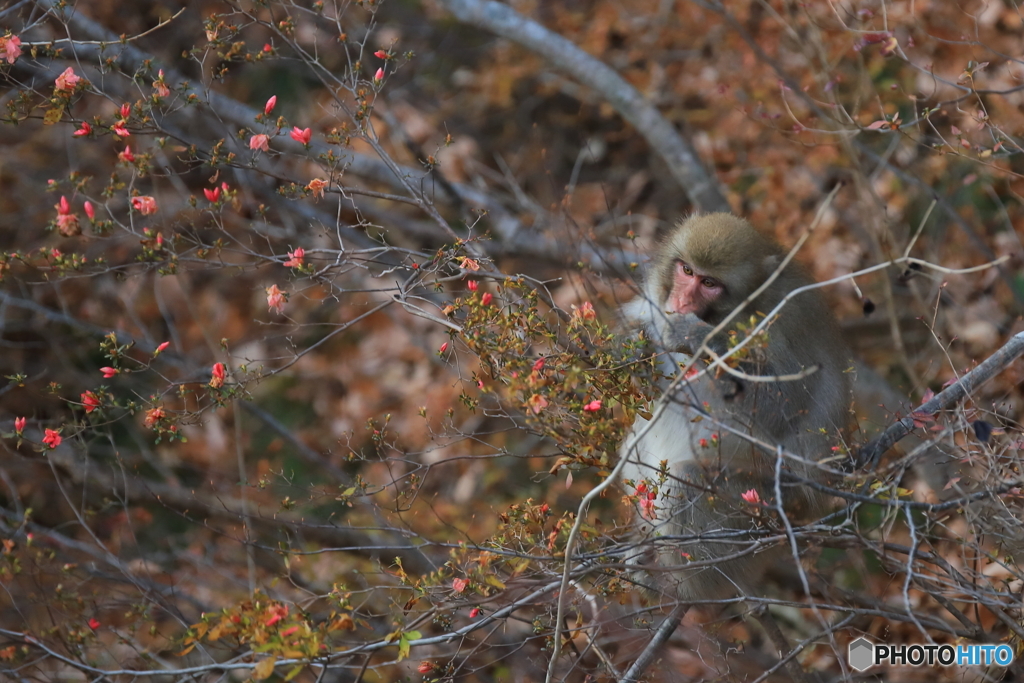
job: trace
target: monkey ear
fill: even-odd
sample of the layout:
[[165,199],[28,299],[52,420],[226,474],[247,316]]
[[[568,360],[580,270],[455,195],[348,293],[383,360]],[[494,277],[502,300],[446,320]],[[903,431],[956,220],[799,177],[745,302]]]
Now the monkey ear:
[[764,271],[766,275],[775,272],[782,260],[781,256],[773,254],[764,258],[763,265]]

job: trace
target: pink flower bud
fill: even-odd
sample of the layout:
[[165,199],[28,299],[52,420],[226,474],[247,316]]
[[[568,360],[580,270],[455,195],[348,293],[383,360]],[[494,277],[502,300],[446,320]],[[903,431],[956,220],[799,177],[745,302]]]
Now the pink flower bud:
[[121,372],[117,369],[109,366],[101,367],[99,371],[103,374],[104,378],[111,378],[115,376]]
[[83,207],[86,214],[90,220],[95,220],[95,211],[93,206],[90,201],[85,201]]
[[273,110],[275,108],[277,99],[276,95],[270,97],[267,101],[265,105],[264,111],[265,115],[269,115]]
[[226,374],[226,370],[224,364],[219,362],[212,365],[212,376],[209,385],[213,388],[218,388],[224,385]]
[[14,425],[16,433],[20,435],[23,431],[26,425],[27,419],[26,417],[19,417],[15,419]]
[[383,80],[385,73],[383,68],[378,68],[374,76],[374,80],[377,84]]

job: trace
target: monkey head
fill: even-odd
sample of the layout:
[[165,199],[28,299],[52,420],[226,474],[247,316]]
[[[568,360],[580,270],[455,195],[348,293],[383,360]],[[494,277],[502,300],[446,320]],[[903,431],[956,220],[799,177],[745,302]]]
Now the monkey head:
[[[778,244],[758,232],[745,221],[730,214],[714,213],[691,217],[680,224],[663,245],[653,268],[654,290],[665,313],[693,314],[707,323],[716,324],[737,306],[773,272],[783,255]],[[763,308],[769,302],[758,301]]]

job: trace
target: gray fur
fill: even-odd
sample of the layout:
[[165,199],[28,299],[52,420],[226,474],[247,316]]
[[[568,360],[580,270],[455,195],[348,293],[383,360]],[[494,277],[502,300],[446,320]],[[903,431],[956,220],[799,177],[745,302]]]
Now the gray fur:
[[[763,571],[772,563],[785,560],[788,551],[780,546],[728,561],[719,559],[751,548],[754,528],[771,529],[777,524],[771,512],[743,501],[739,494],[755,488],[763,501],[774,504],[775,457],[721,428],[723,424],[813,461],[831,455],[849,421],[850,381],[847,373],[849,354],[839,335],[834,318],[818,290],[797,295],[770,326],[767,346],[739,369],[750,375],[778,376],[816,367],[816,372],[799,380],[784,382],[749,382],[721,373],[681,384],[670,406],[630,452],[622,479],[658,483],[661,462],[666,460],[668,479],[659,489],[657,518],[640,520],[641,533],[650,538],[657,549],[635,558],[636,563],[650,566],[649,579],[658,589],[671,591],[684,600],[716,599],[739,594],[757,594]],[[747,222],[726,213],[692,217],[681,223],[663,244],[640,297],[626,305],[622,311],[633,327],[643,330],[656,347],[669,353],[664,363],[675,365],[697,350],[716,324],[768,278],[785,254],[777,243],[755,231]],[[665,312],[676,258],[727,284],[726,292],[701,316]],[[747,322],[752,312],[768,313],[789,292],[811,281],[797,265],[791,263],[771,286],[733,321]],[[827,508],[828,500],[808,487],[783,485],[784,508],[795,517],[817,516]],[[726,329],[707,343],[719,355],[728,350]],[[787,463],[799,475],[816,478],[816,468]],[[634,436],[647,427],[648,421],[639,417],[633,427]],[[716,560],[712,565],[687,569],[687,565]],[[701,418],[695,408],[707,411],[712,419]]]

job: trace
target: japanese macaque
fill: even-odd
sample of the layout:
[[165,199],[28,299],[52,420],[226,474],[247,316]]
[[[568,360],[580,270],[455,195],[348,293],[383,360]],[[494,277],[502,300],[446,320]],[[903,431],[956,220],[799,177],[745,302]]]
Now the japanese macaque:
[[[745,435],[803,459],[785,458],[783,468],[799,477],[821,479],[816,462],[832,456],[850,419],[849,355],[833,316],[818,289],[796,294],[768,324],[766,335],[757,335],[729,361],[733,373],[719,367],[675,385],[666,410],[649,420],[638,417],[624,446],[626,491],[637,496],[642,531],[650,533],[634,563],[643,566],[652,584],[686,601],[758,594],[764,569],[790,555],[788,543],[765,544],[757,539],[785,533],[775,512],[777,455],[746,440]],[[747,337],[746,333],[791,292],[812,282],[796,263],[788,263],[758,296],[746,300],[780,268],[786,253],[779,244],[736,216],[717,213],[692,217],[679,224],[660,247],[652,263],[642,296],[625,306],[626,317],[668,355],[663,366],[671,376],[704,348],[693,368],[706,369],[711,353],[721,358]],[[784,510],[792,520],[813,518],[827,509],[828,497],[783,475],[780,479]],[[737,309],[737,313],[713,337],[708,335]]]

